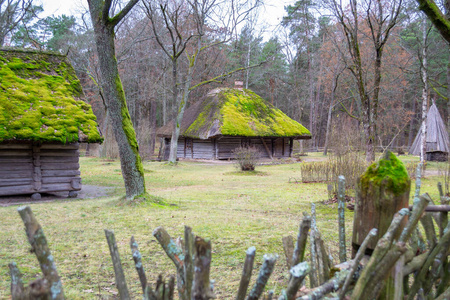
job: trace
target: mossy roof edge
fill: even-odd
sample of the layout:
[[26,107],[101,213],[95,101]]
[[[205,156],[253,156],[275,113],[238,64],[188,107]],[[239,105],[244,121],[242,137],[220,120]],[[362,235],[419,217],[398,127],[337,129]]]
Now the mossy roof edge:
[[[272,105],[250,90],[246,89],[242,90],[236,89],[221,88],[212,91],[203,99],[192,105],[186,112],[182,123],[180,135],[185,137],[203,139],[219,136],[254,137],[289,137],[299,139],[306,139],[311,138],[311,133],[302,125],[296,121],[290,118],[280,110]],[[158,130],[158,136],[170,136],[171,129],[173,126],[173,122]]]
[[57,142],[62,143],[85,142],[99,142],[103,140],[98,129],[96,119],[89,104],[84,101],[84,96],[80,82],[76,76],[75,71],[66,57],[58,53],[22,49],[0,48],[0,142],[23,141]]

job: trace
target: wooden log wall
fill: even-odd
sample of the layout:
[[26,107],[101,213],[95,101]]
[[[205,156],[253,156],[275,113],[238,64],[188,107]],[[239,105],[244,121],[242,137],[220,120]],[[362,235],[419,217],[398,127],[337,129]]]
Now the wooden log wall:
[[0,196],[48,192],[71,191],[81,189],[81,181],[79,167],[79,156],[78,143],[65,145],[59,144],[54,144],[11,143],[0,145]]
[[[257,148],[261,154],[261,158],[286,158],[291,156],[293,144],[291,138],[263,138],[257,137],[253,138],[239,137],[221,137],[207,140],[195,139],[190,139],[181,137],[178,141],[177,152],[177,158],[198,159],[233,159],[234,157],[233,150],[245,144],[248,144]],[[164,157],[167,160],[169,156],[170,148],[170,139],[166,139],[165,142],[166,143]]]
[[218,138],[218,149],[217,153],[218,153],[217,159],[229,159],[234,158],[233,152],[232,151],[237,148],[241,146],[241,138],[231,137],[220,137],[222,138]]
[[[186,142],[184,138],[180,138],[178,141],[177,150],[177,158],[185,158],[185,144]],[[170,151],[170,143],[169,145],[169,153]],[[188,157],[190,158],[189,155]]]
[[196,159],[213,159],[215,158],[214,147],[214,139],[210,139],[206,140],[195,139],[193,142],[193,158]]

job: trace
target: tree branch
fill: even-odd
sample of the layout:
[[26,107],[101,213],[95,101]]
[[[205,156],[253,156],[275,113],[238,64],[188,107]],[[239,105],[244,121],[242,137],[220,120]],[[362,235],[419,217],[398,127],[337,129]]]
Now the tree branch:
[[[128,13],[134,6],[140,0],[130,0],[124,8],[110,20],[110,23],[113,25],[111,26],[116,26]],[[110,2],[112,1],[110,0],[105,0]]]
[[438,30],[443,38],[450,44],[450,22],[444,15],[433,0],[417,0],[419,5],[419,9],[423,11]]
[[247,67],[245,67],[239,68],[234,70],[217,76],[208,80],[204,81],[201,82],[189,88],[189,92],[190,91],[201,86],[214,82],[222,82],[218,79],[224,79],[229,76],[237,72],[242,71],[253,68],[258,67],[266,63],[265,61],[258,64]]

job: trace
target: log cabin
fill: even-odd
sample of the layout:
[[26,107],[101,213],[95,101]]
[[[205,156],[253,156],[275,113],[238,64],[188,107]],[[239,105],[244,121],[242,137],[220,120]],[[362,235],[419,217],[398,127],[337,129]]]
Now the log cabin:
[[41,193],[68,192],[70,197],[75,197],[81,188],[81,182],[79,166],[79,142],[97,143],[102,141],[92,109],[84,100],[82,88],[73,68],[65,56],[55,53],[13,49],[0,49],[0,196],[31,194],[33,199],[39,199]]
[[[203,98],[186,109],[180,128],[180,136],[178,140],[177,158],[222,160],[234,158],[233,150],[241,146],[253,146],[258,149],[261,158],[284,158],[291,157],[293,148],[293,140],[298,139],[311,139],[311,133],[302,125],[294,120],[250,90],[237,88],[219,88],[211,91]],[[160,155],[160,159],[167,160],[169,156],[171,136],[174,124],[171,122],[157,131],[157,136],[163,139]]]

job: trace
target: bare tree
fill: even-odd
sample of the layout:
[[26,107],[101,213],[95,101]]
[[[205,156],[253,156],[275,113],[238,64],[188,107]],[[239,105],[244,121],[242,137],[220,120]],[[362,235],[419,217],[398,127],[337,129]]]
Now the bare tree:
[[114,134],[119,147],[119,152],[121,163],[122,175],[125,181],[126,195],[128,201],[139,195],[145,193],[145,187],[143,167],[139,153],[136,136],[127,107],[125,95],[118,71],[117,60],[115,56],[115,47],[114,42],[115,28],[123,19],[139,0],[130,0],[124,8],[114,16],[110,17],[111,12],[112,0],[88,0],[90,14],[94,29],[96,42],[97,51],[99,54],[99,62],[102,81],[102,88],[111,123],[113,127]]
[[[244,68],[220,75],[193,85],[192,81],[199,55],[203,51],[211,47],[223,44],[230,39],[234,28],[246,18],[250,12],[260,4],[259,0],[254,2],[246,1],[241,2],[234,0],[230,2],[223,2],[215,0],[181,0],[175,1],[160,0],[144,2],[145,12],[152,24],[155,37],[163,52],[170,58],[172,66],[172,95],[177,111],[174,122],[170,147],[169,162],[176,164],[178,140],[181,125],[190,92],[197,87],[216,81]],[[184,72],[182,70],[182,63],[185,63]],[[162,21],[163,27],[159,28]],[[183,61],[184,56],[188,61]]]
[[[400,10],[402,5],[402,0],[393,0],[389,1],[379,0],[364,0],[360,3],[356,0],[350,0],[350,7],[349,11],[344,7],[342,1],[338,0],[332,0],[328,3],[330,9],[343,29],[345,36],[348,50],[350,54],[350,61],[346,63],[356,81],[362,109],[362,116],[361,120],[364,128],[366,151],[366,161],[375,161],[375,143],[377,136],[377,129],[376,124],[378,117],[379,96],[381,81],[381,72],[382,60],[384,48],[392,30],[398,22]],[[369,33],[373,46],[373,78],[370,78],[364,67],[360,49],[360,21],[365,22],[369,29]]]
[[4,45],[6,37],[11,34],[25,17],[30,14],[34,14],[33,7],[33,0],[0,0],[0,46]]

